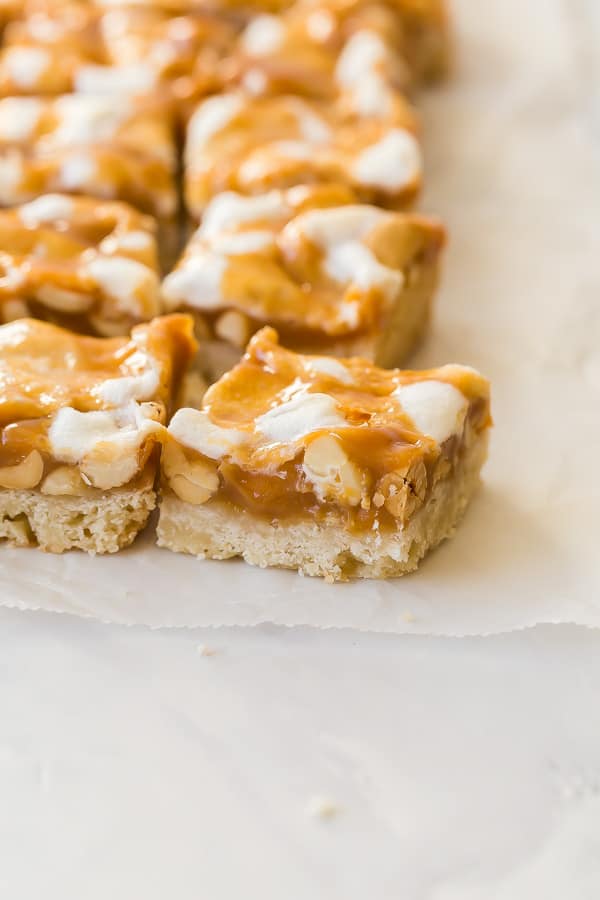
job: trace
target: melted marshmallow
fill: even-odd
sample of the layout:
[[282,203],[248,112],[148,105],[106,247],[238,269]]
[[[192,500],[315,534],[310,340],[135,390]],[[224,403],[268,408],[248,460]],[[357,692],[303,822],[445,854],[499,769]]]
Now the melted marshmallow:
[[50,223],[60,220],[69,220],[73,211],[73,202],[70,198],[63,195],[55,194],[47,194],[41,196],[30,202],[22,206],[19,211],[20,218],[29,226],[33,226],[37,224]]
[[403,273],[381,264],[370,250],[360,241],[374,226],[386,218],[388,214],[374,207],[349,206],[345,207],[309,211],[299,216],[291,223],[289,231],[284,235],[284,242],[289,235],[293,241],[297,235],[303,235],[325,252],[324,267],[331,279],[343,284],[352,283],[363,290],[379,287],[392,292],[403,285]]
[[172,419],[168,429],[175,439],[185,446],[195,450],[211,459],[219,459],[243,442],[247,438],[245,433],[232,428],[224,428],[213,423],[206,412],[189,408],[185,408],[177,411]]
[[141,63],[118,66],[94,65],[90,64],[82,67],[77,71],[75,78],[75,90],[82,93],[101,94],[144,93],[149,91],[156,85],[157,79],[156,72],[149,66]]
[[390,215],[374,206],[349,205],[340,207],[310,210],[296,217],[292,226],[307,237],[312,242],[324,250],[349,241],[360,239],[379,223]]
[[0,100],[0,138],[4,141],[22,142],[31,138],[36,129],[44,111],[44,103],[39,99],[32,97],[10,97]]
[[44,48],[32,46],[24,46],[20,47],[9,47],[5,60],[9,76],[15,84],[24,89],[29,89],[36,86],[42,73],[47,69],[51,62],[50,54]]
[[339,58],[335,73],[338,83],[351,92],[355,108],[360,115],[369,116],[386,116],[391,112],[393,101],[393,94],[384,75],[380,70],[389,58],[389,51],[382,39],[377,33],[365,29],[354,34],[346,44]]
[[111,410],[101,410],[81,412],[71,407],[64,407],[56,412],[49,429],[48,434],[52,454],[59,461],[77,465],[100,445],[112,444],[115,454],[137,447],[149,432],[161,429],[157,423],[144,417],[134,403],[126,408]]
[[61,164],[59,177],[60,185],[67,190],[87,189],[93,186],[94,182],[98,175],[96,164],[92,156],[88,153],[84,152],[70,154],[67,159]]
[[251,21],[241,36],[241,44],[245,52],[252,56],[258,57],[268,55],[277,51],[281,46],[285,37],[285,28],[279,16],[266,15],[259,15]]
[[98,95],[82,96],[75,94],[61,96],[53,104],[59,120],[58,126],[49,139],[54,145],[67,146],[75,144],[93,144],[111,139],[117,130],[131,114],[131,106],[127,97],[119,97]]
[[344,87],[356,87],[367,73],[386,60],[388,54],[387,49],[381,38],[375,32],[368,30],[362,30],[353,34],[344,47],[337,61],[335,72],[337,82]]
[[141,402],[152,400],[158,388],[160,380],[157,366],[146,354],[139,352],[129,357],[128,364],[132,366],[141,363],[141,370],[139,374],[120,377],[106,380],[97,388],[97,394],[105,404],[115,407],[121,407],[133,400]]
[[221,289],[222,279],[228,263],[225,258],[208,253],[201,255],[195,255],[187,260],[178,268],[169,274],[163,282],[163,297],[169,308],[175,309],[181,302],[200,309],[211,309],[218,308],[222,302],[222,293]]
[[259,147],[247,157],[238,170],[238,180],[243,186],[271,175],[278,162],[277,157],[283,160],[309,161],[314,151],[309,142],[287,140],[274,142],[266,146]]
[[444,382],[429,380],[400,386],[396,388],[392,395],[399,403],[404,411],[410,418],[418,430],[431,437],[440,444],[453,435],[461,432],[468,407],[468,402],[464,395],[454,386]]
[[[224,94],[210,97],[199,106],[191,118],[188,127],[188,154],[194,154],[200,149],[216,134],[227,126],[244,107],[244,99],[239,94]],[[189,160],[193,164],[193,158]]]
[[359,154],[352,167],[352,174],[360,183],[388,190],[398,190],[410,184],[419,178],[422,168],[421,152],[418,143],[412,134],[402,129],[392,129],[378,142],[368,147]]
[[274,238],[271,232],[264,230],[248,230],[233,234],[226,234],[216,235],[211,242],[211,248],[214,252],[226,255],[236,255],[256,253],[273,246]]
[[302,138],[312,144],[316,144],[325,143],[331,140],[332,134],[330,127],[322,118],[314,114],[308,105],[297,100],[292,104]]
[[0,159],[0,202],[4,204],[14,202],[14,195],[23,176],[24,165],[20,153],[9,152]]
[[[113,241],[121,248],[127,250],[144,250],[152,247],[153,243],[153,238],[148,232],[140,230],[135,230],[112,236],[107,239]],[[104,242],[102,242],[101,247]]]
[[327,9],[317,9],[306,18],[306,29],[309,36],[314,40],[318,42],[323,42],[328,41],[335,29],[336,25],[334,16]]
[[319,430],[345,427],[347,423],[345,419],[339,412],[337,403],[333,397],[322,393],[302,393],[271,409],[255,420],[256,428],[270,441],[283,443],[295,441],[306,435]]
[[106,294],[118,302],[120,309],[127,312],[137,312],[140,307],[138,294],[141,292],[158,293],[158,286],[156,274],[146,266],[130,258],[97,256],[88,263],[86,267],[88,273]]
[[268,80],[263,70],[256,68],[251,68],[244,74],[242,82],[244,89],[249,93],[255,95],[263,94],[266,90],[268,84]]
[[304,363],[306,370],[312,375],[317,375],[322,374],[332,378],[344,384],[352,384],[353,380],[352,376],[348,369],[339,360],[329,357],[308,357]]
[[108,410],[85,412],[78,411],[71,407],[64,407],[57,412],[49,429],[48,435],[53,456],[62,462],[77,463],[93,449],[100,442],[113,439],[119,430],[114,410]]
[[264,219],[271,221],[275,221],[287,215],[289,210],[281,191],[274,190],[261,195],[247,197],[234,192],[224,192],[216,196],[208,205],[203,215],[202,224],[197,232],[206,238],[225,230],[231,230],[244,223]]

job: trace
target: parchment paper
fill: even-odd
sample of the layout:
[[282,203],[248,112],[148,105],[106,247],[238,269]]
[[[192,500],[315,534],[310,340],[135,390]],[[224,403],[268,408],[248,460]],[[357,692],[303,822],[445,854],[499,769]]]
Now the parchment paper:
[[34,551],[0,548],[0,602],[5,605],[75,613],[115,622],[167,626],[279,623],[457,635],[499,632],[551,621],[600,626],[600,202],[600,117],[596,100],[600,74],[594,48],[599,43],[590,3],[566,17],[561,0],[454,1],[457,23],[457,70],[451,83],[421,97],[429,171],[425,207],[445,217],[451,237],[444,282],[432,334],[414,364],[428,366],[453,361],[474,365],[492,378],[495,429],[483,487],[455,538],[430,556],[415,575],[396,581],[331,586],[287,572],[254,570],[240,562],[205,562],[156,549],[149,533],[130,550],[111,558],[90,558],[74,552],[57,558]]

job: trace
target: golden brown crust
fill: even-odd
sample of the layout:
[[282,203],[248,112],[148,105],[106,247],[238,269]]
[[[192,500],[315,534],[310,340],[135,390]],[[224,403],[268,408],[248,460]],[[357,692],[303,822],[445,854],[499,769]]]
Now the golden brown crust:
[[147,523],[150,514],[156,505],[156,495],[151,480],[146,486],[113,490],[106,495],[98,491],[94,497],[45,496],[37,491],[15,490],[0,490],[0,539],[20,547],[35,546],[47,552],[60,553],[73,549],[79,549],[91,554],[116,552],[130,545]]

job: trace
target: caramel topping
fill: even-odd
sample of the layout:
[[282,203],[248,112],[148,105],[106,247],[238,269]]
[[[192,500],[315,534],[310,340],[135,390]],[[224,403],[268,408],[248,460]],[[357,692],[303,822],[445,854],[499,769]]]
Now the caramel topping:
[[294,94],[311,98],[333,100],[346,93],[344,103],[351,109],[355,85],[353,80],[358,74],[363,80],[371,78],[378,81],[377,98],[382,102],[372,114],[383,115],[387,94],[392,106],[395,101],[392,95],[406,83],[407,75],[399,50],[397,17],[382,5],[363,4],[336,8],[335,4],[320,6],[310,3],[297,3],[278,16],[256,14],[242,34],[224,69],[225,80],[241,85],[254,94]]
[[35,97],[10,97],[0,100],[0,149],[3,159],[3,176],[0,191],[0,204],[8,206],[27,201],[47,192],[60,191],[128,201],[144,211],[152,212],[162,218],[173,217],[177,204],[174,177],[176,155],[168,109],[158,101],[152,103],[123,96],[68,94],[50,99]]
[[135,328],[130,340],[82,338],[51,325],[25,319],[0,328],[0,488],[38,489],[47,493],[81,493],[87,486],[105,491],[135,481],[154,458],[156,444],[163,439],[168,409],[177,391],[183,372],[196,349],[189,317],[172,315]]
[[[252,339],[240,364],[207,391],[200,411],[179,410],[168,429],[184,450],[188,467],[198,459],[211,462],[219,477],[218,487],[212,485],[208,495],[274,518],[335,509],[346,511],[350,527],[392,526],[395,521],[405,521],[422,505],[432,485],[450,473],[466,442],[489,426],[489,383],[476,371],[455,365],[424,371],[381,370],[360,358],[342,360],[298,355],[279,346],[274,329],[265,328]],[[184,463],[176,475],[186,478]]]
[[188,317],[175,315],[156,319],[147,325],[140,325],[133,330],[132,338],[103,339],[79,336],[47,323],[26,319],[16,321],[0,328],[0,421],[3,425],[47,416],[66,406],[82,412],[114,408],[114,404],[103,398],[101,390],[103,384],[110,379],[139,375],[151,360],[157,371],[158,383],[152,399],[166,407],[169,403],[172,384],[181,373],[193,353],[195,346],[191,334],[192,324]]
[[[470,404],[478,404],[476,427],[483,428],[489,425],[489,385],[486,379],[474,370],[459,366],[448,366],[427,370],[384,370],[361,358],[334,360],[297,354],[279,345],[274,328],[264,328],[253,337],[241,362],[207,391],[202,405],[214,423],[223,427],[242,429],[250,439],[234,449],[233,454],[243,463],[263,450],[267,457],[273,452],[273,442],[265,440],[256,427],[256,419],[296,395],[325,394],[333,399],[343,420],[343,439],[368,448],[375,439],[376,430],[388,444],[392,433],[408,443],[428,442],[425,434],[420,433],[393,394],[399,387],[426,381],[443,382],[456,388]],[[342,435],[339,427],[325,427],[327,431]]]
[[337,104],[312,102],[288,96],[250,98],[239,93],[209,98],[200,105],[190,120],[186,150],[186,197],[191,214],[199,217],[210,198],[224,189],[249,194],[260,194],[272,188],[286,188],[294,185],[330,182],[347,185],[361,201],[394,208],[401,208],[413,199],[420,186],[421,174],[420,150],[413,133],[416,127],[414,114],[405,102],[395,106],[386,118],[348,114]]
[[87,93],[142,94],[170,91],[179,99],[202,96],[202,88],[217,87],[215,67],[233,41],[238,28],[232,23],[209,13],[195,12],[175,18],[169,11],[147,5],[110,9],[90,8],[73,2],[43,12],[38,9],[11,24],[6,31],[0,55],[0,94],[46,95],[80,91]]
[[128,333],[134,323],[151,318],[160,312],[158,263],[154,221],[123,204],[49,193],[19,208],[0,211],[0,321],[7,321],[34,313],[38,316],[79,330],[113,334]]
[[[436,222],[412,215],[384,212],[370,206],[354,204],[352,194],[340,186],[316,186],[266,194],[253,199],[234,194],[218,195],[205,212],[203,223],[190,241],[175,271],[164,280],[163,293],[169,308],[195,308],[212,320],[225,309],[235,309],[253,322],[252,332],[265,323],[274,324],[293,346],[300,338],[311,342],[352,334],[369,334],[380,331],[405,285],[412,267],[430,263],[436,259],[444,242],[444,230]],[[215,327],[219,335],[222,319],[218,318]]]

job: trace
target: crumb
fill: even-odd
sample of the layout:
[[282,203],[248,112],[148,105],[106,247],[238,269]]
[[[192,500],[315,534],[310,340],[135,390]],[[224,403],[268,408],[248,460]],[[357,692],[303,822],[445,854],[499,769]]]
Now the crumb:
[[196,649],[199,655],[205,657],[211,657],[217,654],[218,651],[213,647],[207,645],[199,644]]
[[318,795],[313,795],[309,800],[306,806],[306,812],[310,817],[324,820],[329,820],[335,817],[340,811],[338,805],[331,798]]
[[403,621],[407,623],[413,623],[417,621],[417,617],[409,610],[405,612],[404,612],[402,616]]

